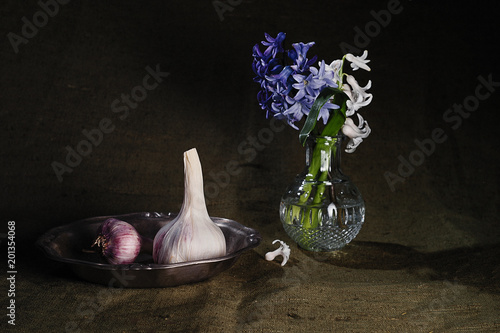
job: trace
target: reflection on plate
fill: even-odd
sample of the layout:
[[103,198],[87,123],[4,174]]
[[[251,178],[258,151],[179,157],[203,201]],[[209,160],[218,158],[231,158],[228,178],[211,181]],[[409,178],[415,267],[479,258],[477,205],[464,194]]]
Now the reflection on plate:
[[223,218],[212,217],[213,222],[220,227],[226,239],[226,255],[218,258],[172,264],[154,264],[151,254],[141,253],[135,263],[123,265],[113,265],[106,263],[96,251],[91,246],[96,238],[97,230],[100,224],[107,219],[113,217],[127,222],[134,226],[141,236],[153,239],[159,229],[173,220],[176,215],[170,214],[142,212],[122,215],[97,217],[90,218],[52,229],[38,239],[37,244],[49,258],[69,265],[76,275],[85,280],[114,287],[139,288],[168,287],[197,282],[208,279],[231,267],[243,252],[259,245],[261,238],[260,234],[255,230],[244,226],[235,221]]

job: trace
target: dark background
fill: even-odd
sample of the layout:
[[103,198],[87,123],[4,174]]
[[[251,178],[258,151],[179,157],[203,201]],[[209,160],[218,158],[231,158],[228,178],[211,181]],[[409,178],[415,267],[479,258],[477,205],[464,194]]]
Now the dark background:
[[[182,152],[197,147],[207,183],[215,189],[207,200],[210,215],[230,218],[259,230],[264,237],[263,244],[251,255],[257,271],[264,253],[274,247],[269,243],[277,237],[293,245],[297,266],[306,257],[283,232],[278,215],[279,200],[286,186],[304,166],[303,150],[298,141],[298,132],[288,127],[274,135],[251,155],[242,153],[242,147],[250,149],[250,140],[271,127],[255,100],[258,87],[252,80],[252,48],[267,32],[274,36],[281,31],[287,32],[286,43],[316,41],[310,52],[329,62],[342,57],[341,43],[359,46],[359,32],[375,21],[373,12],[385,11],[391,1],[234,1],[231,9],[218,14],[215,1],[108,1],[100,4],[88,1],[72,1],[59,7],[59,11],[15,52],[8,33],[22,36],[23,16],[33,23],[33,15],[42,9],[36,1],[4,1],[1,6],[0,79],[1,196],[0,200],[1,232],[6,233],[7,220],[15,220],[20,287],[30,288],[34,276],[42,286],[55,278],[79,288],[81,282],[63,273],[54,274],[33,244],[39,236],[53,227],[87,217],[146,211],[178,211],[183,199]],[[500,86],[459,124],[442,119],[448,109],[474,95],[481,76],[500,83],[497,11],[493,2],[421,1],[400,1],[399,12],[366,41],[372,72],[353,72],[362,85],[371,78],[373,103],[361,111],[373,131],[353,155],[343,155],[343,169],[361,189],[367,205],[366,223],[356,241],[400,245],[441,259],[430,265],[434,278],[461,279],[463,284],[489,292],[488,297],[498,294],[499,214],[499,158],[498,121]],[[70,173],[63,173],[61,182],[52,168],[53,161],[65,163],[68,146],[75,148],[85,138],[81,131],[95,129],[103,118],[109,118],[114,127]],[[435,128],[442,128],[446,136],[414,171],[392,190],[383,174],[390,172],[398,174],[399,156],[407,160],[418,147],[414,141],[430,139]],[[122,120],[112,109],[112,102],[141,84],[149,66],[170,74]],[[373,261],[366,261],[358,278],[391,285],[392,278],[379,276]],[[486,311],[473,321],[479,327],[496,323]],[[222,172],[235,160],[239,174],[223,179]],[[455,321],[445,316],[437,327],[450,328]],[[499,309],[497,297],[484,301],[493,309]],[[27,313],[19,309],[20,325],[26,325]],[[272,322],[257,323],[257,328],[273,328]],[[178,329],[193,329],[186,321]],[[425,273],[420,284],[432,281]],[[127,322],[123,329],[132,329],[135,324]],[[232,269],[246,272],[244,264]]]

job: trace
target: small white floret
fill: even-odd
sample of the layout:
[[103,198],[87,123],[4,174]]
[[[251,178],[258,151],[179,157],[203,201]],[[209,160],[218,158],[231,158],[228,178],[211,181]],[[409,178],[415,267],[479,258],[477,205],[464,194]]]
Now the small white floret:
[[281,266],[284,266],[288,260],[290,255],[290,249],[288,245],[284,242],[280,240],[274,240],[272,244],[279,242],[281,243],[280,247],[274,251],[266,253],[265,258],[267,261],[271,261],[275,259],[276,257],[280,255],[283,257],[283,262],[282,260]]
[[367,49],[366,51],[365,49],[362,56],[355,56],[349,53],[345,55],[345,59],[351,62],[351,66],[353,70],[357,70],[361,68],[367,71],[371,71],[370,67],[366,64],[371,61],[367,59],[368,53]]
[[357,114],[359,122],[359,125],[356,125],[351,118],[347,118],[342,128],[343,133],[350,138],[350,140],[347,145],[345,151],[348,153],[353,153],[359,145],[364,139],[368,137],[371,132],[371,130],[368,124],[358,112]]

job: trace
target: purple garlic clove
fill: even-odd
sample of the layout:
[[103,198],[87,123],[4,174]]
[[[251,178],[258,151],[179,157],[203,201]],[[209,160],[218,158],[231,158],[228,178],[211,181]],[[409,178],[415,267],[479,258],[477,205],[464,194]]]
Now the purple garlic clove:
[[102,254],[108,261],[111,264],[128,264],[133,263],[141,250],[142,241],[141,237],[133,226],[126,222],[113,218],[109,218],[101,224],[98,230],[98,236],[93,245],[92,246],[96,245],[101,248]]

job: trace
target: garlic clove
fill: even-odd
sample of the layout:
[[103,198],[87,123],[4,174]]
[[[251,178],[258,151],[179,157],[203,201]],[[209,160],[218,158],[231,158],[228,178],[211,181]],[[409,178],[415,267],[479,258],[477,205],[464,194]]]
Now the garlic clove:
[[154,238],[153,247],[153,259],[155,263],[162,264],[168,264],[189,261],[207,259],[224,256],[226,253],[226,243],[224,235],[221,230],[211,219],[207,211],[203,189],[203,178],[201,164],[196,148],[194,148],[184,153],[184,182],[185,188],[183,204],[177,217],[171,222],[160,229]]
[[282,260],[281,266],[284,266],[287,262],[289,258],[290,254],[290,249],[288,245],[284,242],[280,240],[275,240],[271,243],[273,244],[277,242],[280,242],[281,244],[279,248],[273,251],[266,253],[265,258],[268,261],[273,261],[276,257],[280,255],[283,257],[283,262]]
[[141,249],[142,239],[134,227],[128,223],[114,218],[109,218],[101,224],[98,230],[98,236],[92,246],[97,245],[101,250],[102,255],[105,257],[110,264],[130,264],[136,259]]

